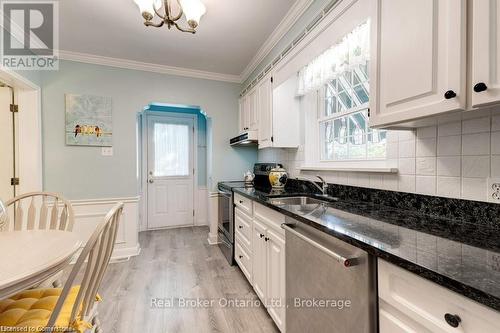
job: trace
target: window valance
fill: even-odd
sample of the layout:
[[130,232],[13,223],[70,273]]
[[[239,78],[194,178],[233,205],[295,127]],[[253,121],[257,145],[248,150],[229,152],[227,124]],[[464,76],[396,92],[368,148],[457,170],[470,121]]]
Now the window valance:
[[298,95],[304,95],[311,91],[318,90],[325,84],[357,66],[365,64],[369,61],[370,55],[370,22],[368,21],[355,28],[339,42],[320,55],[307,65],[300,70],[298,76]]

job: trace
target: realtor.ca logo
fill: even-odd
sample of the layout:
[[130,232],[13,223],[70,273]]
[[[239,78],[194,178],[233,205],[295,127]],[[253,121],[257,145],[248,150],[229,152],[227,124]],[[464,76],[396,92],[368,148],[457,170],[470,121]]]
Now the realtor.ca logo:
[[16,70],[58,70],[58,50],[59,46],[58,25],[58,1],[30,1],[0,0],[1,6],[1,12],[0,18],[2,32],[1,35],[1,60],[0,65],[4,68]]

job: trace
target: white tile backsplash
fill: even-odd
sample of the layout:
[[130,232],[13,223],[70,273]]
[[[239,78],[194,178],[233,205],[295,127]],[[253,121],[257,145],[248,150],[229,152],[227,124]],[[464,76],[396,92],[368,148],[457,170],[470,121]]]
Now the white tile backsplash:
[[463,156],[462,161],[462,176],[465,177],[488,178],[490,174],[490,155],[486,156]]
[[280,149],[272,148],[259,150],[259,162],[282,162],[293,178],[299,176],[306,177],[319,173],[332,183],[425,194],[482,201],[487,201],[487,185],[489,177],[500,177],[500,108],[467,114],[460,116],[464,121],[458,121],[457,115],[451,115],[437,126],[424,127],[413,131],[388,131],[387,157],[399,170],[398,174],[382,174],[351,172],[301,172],[299,168],[304,162],[305,148],[302,144],[298,149]]
[[491,118],[489,117],[484,117],[482,118],[478,118],[466,120],[463,121],[462,129],[462,133],[465,134],[481,133],[486,132],[490,132],[490,126]]
[[500,177],[500,155],[494,155],[492,156],[491,157],[491,177]]
[[436,175],[436,157],[418,157],[416,160],[416,175],[428,175],[432,176]]
[[417,139],[434,138],[435,140],[437,128],[436,126],[432,126],[430,127],[426,127],[418,128],[417,131]]
[[500,115],[496,115],[492,117],[492,131],[500,131]]
[[415,157],[416,145],[415,147],[416,143],[414,139],[409,141],[399,141],[399,156],[400,158],[404,158]]
[[437,179],[437,195],[447,197],[455,198],[460,197],[461,183],[461,178],[459,177],[443,177],[439,176]]
[[437,150],[437,156],[454,156],[461,155],[461,142],[462,138],[459,134],[455,136],[450,136],[438,137]]
[[465,199],[483,201],[487,201],[487,178],[465,178],[465,176],[462,180],[462,190],[461,197]]
[[431,195],[435,195],[436,193],[436,177],[430,176],[416,176],[416,192],[422,194]]
[[491,153],[493,154],[500,155],[500,131],[496,131],[498,132],[492,132],[491,135]]
[[437,176],[461,177],[461,156],[444,156],[437,158]]
[[459,122],[455,122],[443,124],[438,125],[438,136],[444,136],[461,135],[462,131],[462,124],[459,120]]
[[432,138],[427,138],[417,139],[416,146],[416,156],[419,157],[423,157],[436,156],[436,137]]
[[491,133],[480,133],[478,134],[467,134],[462,136],[462,155],[490,155],[490,145]]

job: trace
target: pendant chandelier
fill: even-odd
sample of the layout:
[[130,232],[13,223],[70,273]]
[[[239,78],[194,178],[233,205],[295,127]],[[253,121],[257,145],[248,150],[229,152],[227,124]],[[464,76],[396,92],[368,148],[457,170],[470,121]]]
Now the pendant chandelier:
[[[145,19],[144,24],[145,26],[161,27],[165,24],[170,30],[173,25],[180,31],[194,34],[201,18],[206,13],[206,6],[199,0],[176,0],[178,6],[178,12],[174,14],[175,9],[172,4],[173,0],[134,0],[139,8],[143,18]],[[189,27],[185,28],[179,25],[178,21],[184,14]],[[159,17],[158,24],[152,21],[155,17],[155,15]]]

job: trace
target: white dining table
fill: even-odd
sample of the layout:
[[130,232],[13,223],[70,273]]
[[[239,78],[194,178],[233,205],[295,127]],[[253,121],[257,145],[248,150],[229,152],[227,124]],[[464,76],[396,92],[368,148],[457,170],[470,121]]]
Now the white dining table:
[[0,232],[0,299],[2,299],[40,283],[67,267],[78,250],[82,243],[80,238],[77,234],[73,232],[54,230],[31,230],[29,231],[16,231]]

